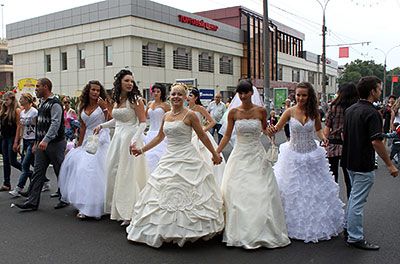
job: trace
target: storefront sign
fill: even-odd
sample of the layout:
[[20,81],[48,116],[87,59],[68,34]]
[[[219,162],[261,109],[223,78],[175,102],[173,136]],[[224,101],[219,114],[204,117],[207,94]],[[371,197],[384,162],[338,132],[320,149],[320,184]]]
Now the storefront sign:
[[178,15],[179,22],[184,23],[203,28],[207,30],[216,31],[218,30],[218,26],[205,22],[206,21],[196,19],[181,15]]

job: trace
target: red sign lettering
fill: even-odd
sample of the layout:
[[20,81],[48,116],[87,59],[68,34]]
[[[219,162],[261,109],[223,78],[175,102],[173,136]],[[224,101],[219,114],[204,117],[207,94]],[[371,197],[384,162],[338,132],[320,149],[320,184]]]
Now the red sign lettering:
[[194,19],[186,16],[180,15],[178,15],[179,22],[184,23],[203,28],[207,30],[216,31],[218,30],[218,26],[206,22],[202,20]]

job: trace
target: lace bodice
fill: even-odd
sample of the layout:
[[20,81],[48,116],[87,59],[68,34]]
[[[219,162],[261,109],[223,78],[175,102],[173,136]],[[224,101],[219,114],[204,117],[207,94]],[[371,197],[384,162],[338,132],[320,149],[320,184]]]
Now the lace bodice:
[[168,140],[168,146],[173,145],[191,144],[192,134],[192,127],[187,125],[183,122],[183,121],[179,120],[178,121],[168,122],[164,122],[164,126],[163,130]]
[[261,128],[261,121],[258,119],[241,119],[235,121],[235,129],[237,137],[237,144],[250,144],[257,143],[259,142],[262,129]]
[[303,125],[296,118],[292,117],[289,121],[290,131],[290,147],[295,151],[301,153],[305,153],[310,152],[316,149],[317,145],[314,139],[315,133],[315,121],[310,119]]
[[158,107],[159,108],[155,108],[154,110],[150,108],[148,110],[148,114],[150,122],[149,132],[150,131],[159,131],[165,112],[162,108]]
[[134,125],[138,123],[138,120],[135,113],[134,109],[131,108],[130,104],[127,99],[126,103],[126,107],[120,108],[114,108],[112,111],[112,115],[114,119],[116,122],[116,126],[125,125]]

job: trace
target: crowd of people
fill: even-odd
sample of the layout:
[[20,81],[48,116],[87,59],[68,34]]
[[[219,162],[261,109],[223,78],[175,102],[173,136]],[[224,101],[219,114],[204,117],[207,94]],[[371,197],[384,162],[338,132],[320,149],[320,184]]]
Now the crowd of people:
[[[375,250],[380,247],[365,240],[363,232],[363,209],[374,180],[375,152],[383,159],[392,176],[399,174],[386,151],[383,141],[384,137],[398,137],[396,133],[388,133],[397,125],[382,123],[381,116],[373,104],[381,96],[381,81],[375,77],[363,77],[357,85],[350,84],[340,87],[337,98],[330,104],[324,128],[316,94],[310,82],[299,83],[295,90],[295,104],[285,102],[285,108],[279,119],[273,110],[269,116],[250,80],[239,80],[235,96],[228,106],[221,101],[221,95],[216,93],[215,100],[206,108],[201,104],[199,90],[180,83],[172,84],[169,97],[164,86],[157,83],[150,88],[154,101],[145,104],[130,70],[124,69],[115,74],[111,99],[100,81],[89,81],[83,90],[76,113],[70,106],[70,97],[59,99],[52,92],[52,82],[46,78],[39,79],[36,86],[37,107],[33,95],[25,93],[21,95],[19,105],[13,92],[5,94],[0,114],[4,181],[1,191],[9,191],[13,197],[25,196],[27,201],[14,204],[20,210],[35,211],[39,208],[41,194],[47,183],[46,170],[51,163],[58,180],[57,202],[55,210],[71,205],[78,211],[76,217],[101,219],[105,214],[126,227],[127,239],[156,247],[171,241],[182,247],[186,242],[211,238],[222,231],[225,245],[253,249],[261,247],[274,248],[289,246],[292,239],[315,243],[343,234],[348,245],[357,248]],[[274,135],[283,128],[288,141],[280,145],[277,161],[267,154],[260,137],[265,134],[275,145]],[[346,208],[339,196],[339,163],[344,175],[348,200]],[[390,114],[384,113],[385,119],[392,123],[400,112],[391,99]],[[21,171],[17,186],[12,190],[10,180],[11,166]],[[229,142],[234,142],[233,149],[226,162],[221,153]],[[24,190],[28,178],[30,186]],[[17,157],[18,151],[21,155],[21,163]],[[147,118],[151,126],[147,131]]]

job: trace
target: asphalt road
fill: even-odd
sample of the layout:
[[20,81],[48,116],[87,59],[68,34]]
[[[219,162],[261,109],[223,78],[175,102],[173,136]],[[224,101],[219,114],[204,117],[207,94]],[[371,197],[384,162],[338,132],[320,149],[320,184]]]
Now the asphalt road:
[[[0,263],[133,263],[144,263],[148,264],[159,263],[264,263],[272,264],[279,263],[400,263],[400,253],[398,240],[400,236],[400,209],[399,205],[400,195],[400,179],[394,179],[388,175],[386,168],[380,162],[374,187],[370,195],[365,214],[365,232],[367,239],[377,243],[382,247],[378,252],[372,252],[348,248],[340,237],[327,241],[315,244],[311,243],[306,244],[300,241],[292,241],[292,245],[279,249],[268,249],[246,250],[239,248],[229,248],[221,243],[221,236],[215,238],[210,241],[201,241],[191,244],[186,244],[182,249],[175,245],[165,245],[158,249],[127,241],[124,228],[120,227],[118,223],[109,220],[105,216],[101,221],[91,220],[80,220],[75,217],[77,212],[71,207],[56,210],[52,207],[57,203],[57,199],[49,197],[50,192],[43,193],[40,209],[34,212],[20,212],[15,208],[9,208],[12,202],[23,202],[22,198],[12,199],[7,192],[0,193]],[[56,185],[56,181],[52,168],[48,172],[54,192]],[[15,185],[18,175],[17,171],[13,170],[12,178]],[[343,182],[339,183],[344,186]]]

